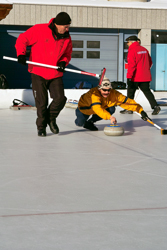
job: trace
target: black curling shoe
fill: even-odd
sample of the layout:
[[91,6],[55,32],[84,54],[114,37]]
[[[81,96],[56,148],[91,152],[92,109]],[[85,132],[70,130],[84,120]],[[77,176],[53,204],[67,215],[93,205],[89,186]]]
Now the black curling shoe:
[[152,114],[152,115],[156,115],[160,112],[161,108],[159,106],[155,106],[153,111]]
[[58,134],[59,133],[59,129],[55,121],[51,121],[49,124],[49,125],[51,132],[55,133],[53,134]]
[[46,135],[46,130],[44,129],[39,129],[38,132],[38,136],[43,137],[47,136]]
[[84,125],[84,129],[85,128],[92,131],[98,131],[98,128],[91,122],[86,121]]

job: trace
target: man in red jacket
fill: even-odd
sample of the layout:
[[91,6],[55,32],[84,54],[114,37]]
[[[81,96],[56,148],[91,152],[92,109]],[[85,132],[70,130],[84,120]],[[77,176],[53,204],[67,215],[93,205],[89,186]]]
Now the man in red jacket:
[[[128,85],[127,90],[127,94],[128,98],[133,99],[135,95],[136,89],[140,88],[148,100],[152,109],[153,109],[152,115],[157,115],[160,111],[161,110],[156,101],[155,98],[150,89],[150,81],[152,80],[151,76],[151,72],[150,69],[152,65],[152,60],[147,49],[141,46],[140,47],[139,39],[135,36],[131,36],[126,39],[126,40],[129,47],[128,52],[128,56],[127,60],[128,62],[127,79],[127,83]],[[125,114],[131,114],[134,112],[126,110],[122,110],[124,111],[120,111],[120,113]]]
[[[26,65],[26,50],[27,46],[31,46],[31,51],[29,59],[31,61],[55,66],[59,66],[58,70],[49,68],[38,66],[30,64],[28,67],[28,71],[31,73],[33,94],[34,96],[37,109],[37,118],[36,123],[38,132],[38,136],[46,136],[46,128],[48,123],[51,131],[55,134],[59,133],[59,129],[56,123],[56,119],[60,112],[63,108],[66,102],[66,98],[64,94],[64,88],[62,78],[65,67],[66,67],[71,59],[72,49],[72,43],[71,38],[69,34],[69,28],[71,23],[71,19],[69,15],[65,12],[61,12],[54,18],[52,18],[48,24],[37,24],[30,28],[25,32],[19,35],[15,45],[17,53],[19,63]],[[48,89],[53,100],[48,107]]]

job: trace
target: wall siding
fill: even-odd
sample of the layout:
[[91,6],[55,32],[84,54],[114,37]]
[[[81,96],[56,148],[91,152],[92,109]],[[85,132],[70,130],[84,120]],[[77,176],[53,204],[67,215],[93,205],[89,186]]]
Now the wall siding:
[[85,27],[108,28],[114,28],[137,29],[167,29],[167,10],[143,9],[122,8],[102,7],[104,8],[99,7],[73,6],[61,6],[39,5],[35,5],[13,4],[13,8],[5,19],[2,20],[0,24],[17,25],[33,25],[39,23],[44,23],[48,22],[51,18],[56,16],[56,14],[62,11],[68,12],[72,19],[72,27]]

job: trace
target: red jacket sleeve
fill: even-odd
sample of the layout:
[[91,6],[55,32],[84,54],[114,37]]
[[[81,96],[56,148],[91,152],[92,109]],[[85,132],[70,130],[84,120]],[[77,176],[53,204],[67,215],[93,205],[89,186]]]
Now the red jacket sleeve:
[[30,28],[26,31],[24,33],[20,34],[16,41],[15,47],[17,52],[17,56],[20,55],[25,55],[26,53],[26,47],[32,45],[37,42],[37,32],[35,32],[35,30],[37,26],[36,24],[35,26],[34,26]]

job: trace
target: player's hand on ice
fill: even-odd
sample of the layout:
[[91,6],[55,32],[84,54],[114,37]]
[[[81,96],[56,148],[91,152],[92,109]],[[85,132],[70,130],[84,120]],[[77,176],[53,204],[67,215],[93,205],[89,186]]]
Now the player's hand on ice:
[[24,55],[19,55],[18,58],[18,63],[23,64],[21,65],[26,65],[26,56]]
[[58,69],[56,69],[60,72],[64,72],[65,71],[65,67],[66,63],[65,61],[62,61],[58,63]]
[[116,125],[117,121],[115,117],[111,116],[110,118],[111,124],[112,124]]

